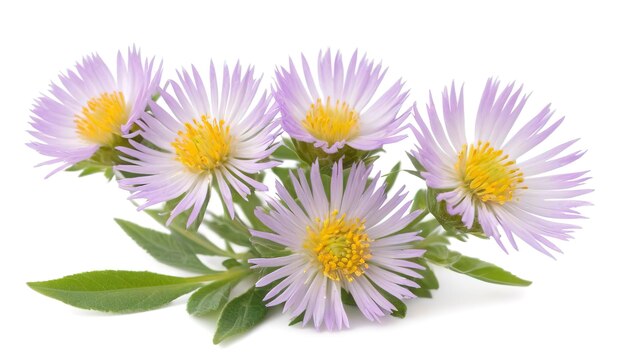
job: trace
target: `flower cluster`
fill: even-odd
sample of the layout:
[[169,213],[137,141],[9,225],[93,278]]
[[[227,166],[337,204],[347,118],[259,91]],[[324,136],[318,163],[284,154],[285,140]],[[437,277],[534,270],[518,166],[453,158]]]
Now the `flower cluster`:
[[[355,52],[346,63],[339,52],[321,52],[314,67],[303,54],[300,72],[292,60],[276,71],[272,93],[260,90],[262,84],[251,67],[225,65],[219,72],[215,65],[178,71],[176,78],[161,83],[162,67],[132,47],[126,58],[119,52],[115,72],[97,55],[88,56],[51,85],[50,94],[37,99],[33,111],[30,147],[51,159],[41,164],[55,164],[52,174],[62,170],[81,171],[81,175],[102,172],[129,193],[129,199],[167,229],[167,234],[118,219],[121,228],[158,261],[202,275],[177,277],[145,272],[117,271],[88,272],[50,281],[29,283],[36,291],[77,307],[116,312],[142,311],[159,307],[190,291],[187,311],[197,316],[219,310],[216,343],[261,321],[268,309],[281,304],[293,322],[333,330],[350,326],[344,305],[355,305],[368,320],[378,321],[386,316],[405,317],[407,299],[429,296],[439,286],[431,266],[438,265],[489,282],[523,287],[531,283],[493,265],[449,249],[451,239],[492,238],[504,251],[523,242],[549,256],[561,251],[556,243],[570,239],[577,226],[567,221],[583,217],[577,208],[590,204],[578,198],[592,190],[580,187],[587,181],[586,171],[563,170],[585,153],[568,150],[577,140],[547,147],[544,143],[564,120],[553,121],[550,105],[526,121],[518,120],[528,99],[519,86],[488,79],[474,121],[466,125],[463,88],[444,89],[439,112],[431,94],[423,117],[416,104],[408,105],[408,93],[401,78],[386,85],[386,68]],[[386,174],[374,170],[378,158],[385,155],[383,147],[411,136],[417,144],[407,157],[414,167],[402,180],[412,189],[425,182],[425,187],[410,194],[406,187],[391,189],[403,168],[401,161]],[[254,277],[257,283],[242,295],[231,298],[231,289],[246,277]],[[212,191],[218,194],[225,213],[206,211]],[[201,255],[223,257],[223,270],[208,268]],[[222,245],[208,239],[201,229],[203,225],[220,237]],[[277,196],[259,194],[274,187]],[[111,298],[110,290],[128,292]],[[268,185],[268,177],[275,177],[275,185]]]

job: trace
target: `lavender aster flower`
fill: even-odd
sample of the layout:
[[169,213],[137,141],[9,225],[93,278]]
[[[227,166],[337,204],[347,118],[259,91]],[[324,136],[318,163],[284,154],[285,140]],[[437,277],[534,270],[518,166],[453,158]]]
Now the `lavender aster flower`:
[[266,186],[252,178],[252,174],[273,167],[279,163],[267,159],[277,146],[274,142],[278,134],[278,123],[273,120],[278,110],[274,106],[270,108],[271,98],[264,93],[253,106],[259,84],[250,68],[242,74],[242,67],[237,63],[231,76],[228,67],[224,66],[221,90],[213,63],[210,64],[209,88],[205,86],[197,70],[193,66],[191,75],[186,71],[178,72],[179,82],[168,82],[175,95],[163,91],[161,95],[169,111],[151,100],[149,104],[153,114],[146,113],[138,123],[141,137],[159,149],[155,149],[134,140],[130,141],[132,148],[118,148],[129,157],[123,159],[131,164],[116,166],[117,170],[141,175],[134,178],[126,178],[119,181],[121,186],[133,192],[131,199],[139,198],[147,200],[139,209],[178,198],[182,198],[172,211],[168,223],[185,210],[192,208],[187,225],[191,224],[198,215],[205,200],[210,192],[211,184],[215,181],[231,217],[235,215],[232,197],[231,188],[245,199],[251,192],[250,188],[267,191]]
[[50,96],[43,96],[36,100],[31,123],[34,129],[30,133],[39,141],[27,144],[43,155],[54,158],[39,165],[60,164],[48,176],[65,169],[73,164],[90,158],[102,147],[113,148],[121,137],[144,111],[148,100],[155,93],[159,83],[161,74],[161,66],[153,73],[154,59],[143,62],[139,51],[134,48],[129,50],[127,62],[118,51],[117,62],[117,76],[115,77],[100,57],[96,54],[84,58],[82,62],[76,65],[76,70],[59,76],[62,87],[51,82]]
[[571,231],[579,227],[560,221],[566,219],[582,218],[576,208],[589,203],[573,199],[592,190],[586,189],[575,189],[588,179],[584,172],[544,175],[572,163],[585,153],[580,151],[558,156],[578,140],[572,140],[554,147],[539,154],[527,154],[551,135],[562,122],[564,117],[549,125],[553,112],[548,105],[516,132],[510,132],[529,96],[520,96],[522,87],[514,91],[514,84],[509,84],[498,94],[499,82],[489,78],[482,96],[476,119],[474,141],[467,141],[465,129],[463,89],[458,97],[453,84],[449,94],[446,88],[443,93],[443,120],[445,127],[441,124],[431,96],[430,103],[427,107],[430,129],[415,107],[414,114],[419,128],[414,131],[418,141],[417,151],[412,154],[425,169],[422,174],[428,187],[440,191],[436,198],[439,202],[445,202],[447,212],[452,215],[459,215],[464,226],[468,228],[479,226],[486,235],[495,239],[506,253],[502,238],[504,234],[512,246],[517,249],[516,237],[543,253],[552,256],[548,250],[561,251],[551,240],[566,240],[571,238]]
[[410,113],[397,114],[409,93],[402,91],[403,84],[400,79],[375,100],[373,99],[387,71],[381,69],[381,64],[377,65],[363,57],[359,60],[356,50],[346,69],[339,51],[332,60],[330,50],[323,55],[321,51],[318,60],[317,82],[314,77],[307,61],[302,55],[303,82],[290,58],[289,69],[283,68],[276,71],[277,87],[274,94],[281,111],[283,129],[293,138],[301,142],[312,143],[315,148],[320,148],[326,153],[332,154],[347,146],[358,150],[369,151],[380,149],[384,144],[396,142],[406,137],[399,133],[405,128],[401,126]]
[[421,239],[415,232],[397,233],[418,216],[419,212],[405,213],[412,203],[406,202],[400,206],[406,195],[402,188],[387,201],[384,185],[377,187],[380,173],[368,184],[367,179],[372,169],[361,163],[353,165],[344,189],[342,162],[333,165],[329,194],[325,190],[317,162],[312,166],[309,184],[302,169],[298,169],[298,178],[291,172],[291,178],[297,197],[293,198],[281,184],[277,182],[277,190],[280,200],[268,200],[271,210],[267,213],[257,208],[257,217],[274,232],[251,231],[252,235],[283,245],[292,253],[287,256],[272,258],[256,258],[249,261],[257,267],[278,268],[255,283],[259,287],[280,281],[264,298],[269,301],[268,307],[284,303],[284,311],[288,311],[292,318],[303,314],[303,325],[312,320],[315,327],[319,328],[323,324],[330,330],[348,327],[348,319],[341,300],[341,289],[348,291],[365,317],[371,320],[376,320],[396,309],[392,303],[383,296],[383,291],[401,300],[415,297],[408,288],[419,286],[407,277],[422,278],[415,270],[424,268],[410,259],[422,256],[423,250],[413,249],[411,243]]

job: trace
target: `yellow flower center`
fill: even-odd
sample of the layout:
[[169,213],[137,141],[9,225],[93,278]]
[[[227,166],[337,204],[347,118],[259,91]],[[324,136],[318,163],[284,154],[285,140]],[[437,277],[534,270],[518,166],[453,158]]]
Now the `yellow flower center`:
[[193,123],[185,123],[185,130],[178,131],[178,136],[172,144],[176,154],[176,159],[182,163],[193,172],[197,172],[210,171],[220,166],[226,161],[231,150],[231,145],[232,137],[230,134],[230,126],[225,124],[224,120],[211,119],[204,114],[199,121],[194,118]]
[[509,160],[509,155],[504,155],[502,150],[495,150],[488,141],[483,143],[479,141],[477,145],[464,145],[458,156],[458,160],[455,167],[461,178],[467,190],[477,198],[484,202],[490,201],[502,204],[513,199],[514,195],[516,189],[523,189],[528,188],[519,186],[524,180],[522,172],[515,165],[515,160]]
[[122,92],[117,91],[110,93],[106,92],[96,97],[91,98],[83,108],[80,113],[75,115],[76,130],[79,136],[86,140],[102,145],[111,145],[115,138],[121,134],[121,126],[128,122],[129,110],[125,102],[124,96]]
[[367,261],[371,256],[369,248],[370,240],[365,232],[364,221],[359,218],[347,220],[345,214],[338,216],[338,211],[334,210],[325,220],[317,219],[314,227],[307,227],[308,236],[304,245],[316,258],[323,269],[324,275],[333,280],[338,280],[342,277],[351,282],[355,276],[360,276],[368,266]]
[[325,104],[319,98],[315,103],[311,105],[302,123],[304,127],[311,135],[320,140],[325,141],[330,145],[343,140],[349,140],[357,136],[359,131],[359,114],[346,103],[338,100],[332,104],[329,96]]

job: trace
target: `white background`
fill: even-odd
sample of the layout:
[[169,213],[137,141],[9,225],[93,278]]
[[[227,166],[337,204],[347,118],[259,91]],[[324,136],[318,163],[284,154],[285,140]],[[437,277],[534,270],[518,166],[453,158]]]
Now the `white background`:
[[[611,2],[478,2],[399,2],[387,0],[380,3],[308,1],[223,2],[219,5],[203,1],[4,2],[0,7],[0,96],[2,177],[1,233],[0,357],[43,356],[92,357],[119,356],[330,356],[472,356],[493,357],[572,356],[624,357],[624,254],[626,238],[622,227],[624,220],[624,87],[624,11]],[[472,118],[486,77],[497,76],[506,82],[516,80],[534,93],[520,119],[527,120],[548,101],[566,120],[550,144],[582,136],[575,149],[590,149],[574,169],[591,168],[594,207],[584,208],[587,219],[573,241],[560,244],[565,253],[553,261],[527,247],[506,256],[493,241],[473,240],[455,247],[467,254],[484,258],[535,282],[528,288],[498,287],[439,269],[440,288],[431,300],[412,300],[406,320],[388,319],[377,325],[351,314],[352,329],[338,333],[318,332],[311,328],[287,327],[288,319],[277,313],[249,334],[220,346],[212,346],[213,320],[188,317],[182,300],[157,311],[126,315],[110,315],[78,310],[30,291],[24,282],[51,279],[78,272],[101,269],[149,270],[169,274],[183,274],[154,261],[121,232],[111,218],[119,217],[150,225],[150,221],[125,200],[126,194],[100,176],[77,179],[74,173],[61,173],[45,181],[46,169],[32,167],[44,159],[26,147],[29,112],[36,96],[46,91],[49,82],[87,53],[98,52],[112,65],[116,51],[133,44],[140,46],[145,54],[165,59],[167,79],[178,68],[192,63],[206,70],[209,60],[255,64],[267,89],[271,85],[274,66],[287,64],[288,56],[316,56],[319,49],[339,49],[349,55],[356,47],[389,66],[389,80],[402,76],[422,110],[430,88],[438,99],[441,90],[453,80],[466,84],[467,118]],[[384,169],[413,144],[408,140],[387,149],[393,154],[379,168]],[[406,174],[399,179],[414,189],[422,185]]]

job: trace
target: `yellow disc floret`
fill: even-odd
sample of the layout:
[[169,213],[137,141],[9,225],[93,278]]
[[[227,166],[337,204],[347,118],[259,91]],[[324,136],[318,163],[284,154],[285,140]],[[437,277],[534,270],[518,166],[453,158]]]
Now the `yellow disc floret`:
[[204,114],[199,121],[194,119],[192,123],[185,123],[185,129],[178,132],[178,136],[172,144],[176,154],[176,159],[182,163],[189,169],[194,172],[210,171],[222,165],[227,160],[232,148],[231,147],[232,137],[230,133],[230,126],[225,124],[224,120],[211,119]]
[[495,202],[502,204],[513,199],[516,189],[526,189],[519,185],[524,181],[523,174],[515,165],[515,160],[511,160],[508,155],[504,155],[502,150],[495,150],[488,141],[483,143],[479,141],[477,145],[464,146],[459,154],[455,168],[464,184],[467,191],[483,202]]
[[308,237],[303,246],[312,253],[319,263],[325,276],[333,280],[345,279],[351,282],[357,276],[361,276],[368,267],[367,260],[371,258],[369,246],[370,240],[365,231],[364,220],[357,218],[347,220],[345,214],[338,216],[338,211],[334,210],[324,221],[318,218],[315,225],[307,227]]
[[83,108],[80,113],[75,115],[76,130],[79,136],[88,141],[101,145],[111,145],[116,137],[121,134],[121,126],[128,122],[129,110],[125,102],[124,94],[118,91],[110,93],[106,92],[96,97],[91,98]]
[[320,98],[311,105],[302,124],[307,131],[313,136],[318,139],[326,142],[330,145],[345,140],[349,140],[357,136],[359,132],[359,114],[346,103],[338,100],[332,104],[330,96],[324,104]]

